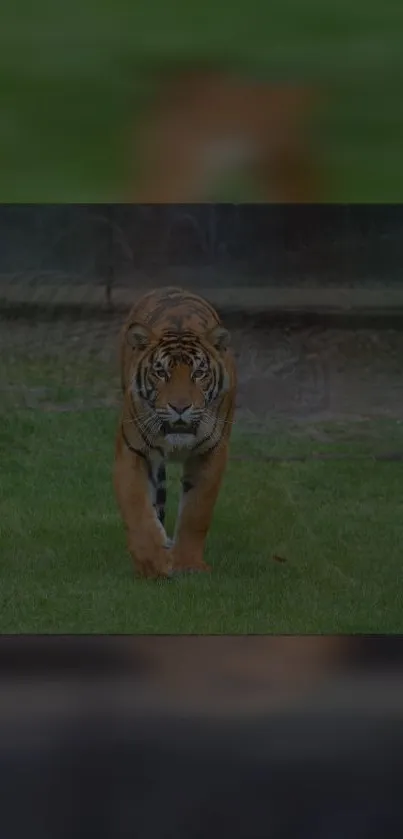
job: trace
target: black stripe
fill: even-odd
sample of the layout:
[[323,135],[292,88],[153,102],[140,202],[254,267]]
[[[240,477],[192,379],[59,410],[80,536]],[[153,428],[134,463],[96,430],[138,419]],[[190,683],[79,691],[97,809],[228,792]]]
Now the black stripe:
[[223,386],[224,376],[223,366],[221,364],[219,367],[218,384],[217,388],[217,392],[219,392],[221,391]]
[[182,485],[183,493],[185,494],[190,491],[193,487],[194,486],[192,482],[190,480],[183,478],[182,481]]
[[[131,418],[133,421],[136,427],[137,432],[139,433],[142,439],[148,448],[151,448],[147,437],[143,432],[141,427],[138,423],[135,414],[131,413]],[[134,409],[135,407],[132,399],[131,403],[131,407]]]
[[[200,441],[193,447],[193,451],[198,448],[202,446],[206,443],[214,436],[217,426],[219,419],[219,410],[220,406],[218,406],[218,410],[216,415],[214,424],[212,429],[209,434]],[[214,446],[213,446],[211,450],[212,450],[216,447]],[[221,439],[220,437],[219,440]]]
[[[193,446],[192,451],[193,452],[205,445],[205,444],[209,442],[213,435],[212,431],[208,436],[206,436],[196,444]],[[214,445],[211,449],[211,451],[214,447]]]
[[166,494],[166,490],[165,486],[158,486],[156,493],[156,502],[157,514],[158,518],[163,526],[165,522],[165,516]]
[[157,476],[157,480],[159,484],[164,483],[166,480],[166,471],[165,464],[161,463],[158,468]]
[[122,436],[127,448],[135,454],[141,457],[147,461],[148,460],[146,454],[140,450],[132,446],[128,439],[127,438],[125,431],[122,424],[121,428]]
[[[132,445],[128,440],[125,433],[124,429],[122,424],[122,435],[128,449],[138,455],[148,462],[148,458],[146,454],[139,449],[135,449]],[[147,447],[150,451],[157,452],[162,457],[164,457],[164,450],[159,446],[151,446],[148,441],[143,436],[144,441],[147,445]],[[139,431],[138,427],[136,431]]]
[[156,502],[157,506],[165,504],[166,498],[166,492],[165,488],[161,487],[157,487],[156,498]]
[[212,379],[212,384],[209,393],[210,400],[212,396],[214,399],[217,394],[218,394],[219,390],[217,386],[217,371],[215,367],[216,366],[214,366],[211,371]]
[[140,426],[137,421],[137,411],[136,406],[134,400],[132,391],[130,391],[130,417],[138,432],[142,438],[147,447],[149,447],[149,443],[147,437],[143,434]]
[[164,525],[165,519],[166,489],[158,486],[156,494],[156,502],[157,514],[158,518],[162,525]]
[[[214,445],[209,450],[209,452],[212,452],[220,444],[222,439],[223,433],[221,435]],[[228,421],[231,411],[231,406],[230,406],[225,417],[223,427],[223,431],[225,430],[225,426]],[[215,424],[214,431],[215,431],[216,426]],[[218,414],[217,416],[217,422],[218,420]]]
[[140,457],[144,459],[147,467],[148,478],[155,488],[156,486],[156,482],[153,477],[151,464],[146,454],[140,450],[132,446],[128,440],[124,430],[123,425],[121,427],[123,440],[130,451]]
[[[192,450],[193,451],[200,447],[209,441],[214,435],[220,418],[219,415],[219,405],[218,411],[216,415],[215,422],[212,430],[210,434],[194,446]],[[212,452],[220,443],[222,438],[222,433],[216,442],[205,454]],[[224,429],[231,411],[231,405],[227,412],[226,416],[224,420],[223,431]],[[223,399],[226,398],[224,394]]]
[[139,367],[136,374],[135,381],[137,390],[141,395],[142,389],[143,391],[143,383],[141,373],[141,368]]
[[166,490],[166,471],[165,464],[163,461],[159,466],[157,472],[157,478],[156,501],[155,505],[158,518],[163,527],[165,523]]
[[[133,399],[133,395],[134,394],[130,393],[130,409],[131,407],[130,417],[136,427],[137,431],[140,435],[149,450],[158,452],[163,459],[164,455],[164,452],[162,448],[158,446],[154,446],[150,444],[149,440],[143,433],[137,421],[136,416],[136,408]],[[122,431],[125,441],[127,440],[122,427]],[[127,442],[127,444],[130,449],[130,446]],[[133,449],[137,453],[142,454],[140,453]]]

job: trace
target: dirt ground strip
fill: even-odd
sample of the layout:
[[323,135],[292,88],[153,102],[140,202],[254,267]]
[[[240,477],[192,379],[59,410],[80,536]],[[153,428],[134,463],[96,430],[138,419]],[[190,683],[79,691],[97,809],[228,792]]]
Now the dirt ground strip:
[[[256,316],[229,313],[225,320],[232,333],[232,341],[239,367],[238,420],[246,423],[276,419],[297,421],[354,420],[369,418],[403,419],[403,332],[396,328],[377,329],[363,326],[359,328],[307,326],[296,320],[280,326],[262,315]],[[0,315],[0,401],[5,408],[15,403],[50,409],[66,410],[114,403],[119,394],[116,349],[122,315],[87,311],[81,315],[39,317]],[[55,387],[66,387],[68,395],[55,397]]]

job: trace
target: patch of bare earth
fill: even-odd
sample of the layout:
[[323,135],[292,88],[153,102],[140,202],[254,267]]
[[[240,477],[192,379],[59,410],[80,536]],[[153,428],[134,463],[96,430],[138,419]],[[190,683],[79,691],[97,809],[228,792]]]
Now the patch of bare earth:
[[[264,423],[269,420],[319,422],[323,420],[354,420],[366,418],[403,418],[403,393],[401,372],[403,367],[403,333],[396,329],[358,329],[285,326],[281,327],[247,316],[238,317],[232,314],[227,319],[238,364],[239,384],[237,419],[240,424]],[[60,410],[89,409],[97,405],[113,405],[119,398],[117,359],[118,334],[123,318],[121,314],[100,313],[89,316],[50,319],[27,318],[3,319],[0,323],[0,399],[4,408],[16,404]]]
[[402,364],[403,360],[403,334],[396,330],[297,328],[245,328],[233,331],[233,341],[239,364],[238,418],[263,420],[273,419],[317,421],[330,420],[356,420],[368,418],[403,418]]

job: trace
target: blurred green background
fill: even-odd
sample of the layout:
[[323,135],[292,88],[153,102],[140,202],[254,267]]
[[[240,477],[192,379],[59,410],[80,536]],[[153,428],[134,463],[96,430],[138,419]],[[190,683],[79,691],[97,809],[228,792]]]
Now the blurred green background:
[[[149,0],[145,3],[122,0],[52,0],[13,0],[0,20],[0,166],[1,202],[78,202],[117,201],[122,195],[128,175],[124,147],[132,119],[141,120],[142,109],[154,91],[153,68],[183,57],[202,59],[228,59],[229,64],[241,64],[253,77],[313,83],[325,90],[325,101],[315,128],[329,180],[328,200],[351,202],[401,201],[403,197],[403,1],[354,0],[282,0],[281,4],[260,0],[238,0],[237,5],[209,0],[202,2]],[[211,200],[254,200],[254,185],[241,181],[219,184]]]

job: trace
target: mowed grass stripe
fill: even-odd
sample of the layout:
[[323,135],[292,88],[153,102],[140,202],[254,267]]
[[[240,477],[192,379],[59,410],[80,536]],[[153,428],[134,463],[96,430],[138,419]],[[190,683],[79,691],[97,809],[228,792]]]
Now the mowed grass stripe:
[[[87,414],[47,414],[39,412],[22,412],[0,417],[0,632],[246,633],[251,632],[402,632],[403,467],[398,463],[377,463],[370,461],[261,463],[233,460],[229,464],[210,533],[206,558],[214,568],[212,576],[191,576],[160,583],[135,579],[125,544],[124,530],[116,508],[111,479],[116,419],[115,411],[102,410]],[[255,436],[235,428],[232,449],[234,456],[324,450],[351,453],[369,450],[368,424],[361,440],[347,425],[337,441],[327,445],[311,440],[308,433],[294,436],[275,428]],[[178,469],[170,469],[168,491],[168,529],[172,529],[178,500]],[[394,425],[396,442],[403,435],[399,425]],[[276,554],[287,559],[283,564],[273,560]],[[378,429],[378,441],[386,435]]]

